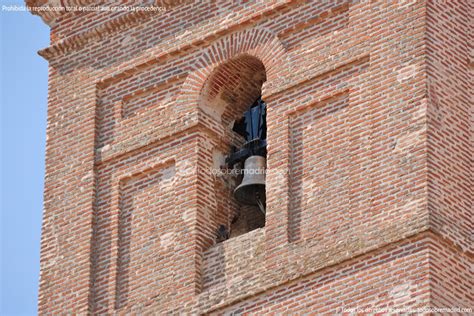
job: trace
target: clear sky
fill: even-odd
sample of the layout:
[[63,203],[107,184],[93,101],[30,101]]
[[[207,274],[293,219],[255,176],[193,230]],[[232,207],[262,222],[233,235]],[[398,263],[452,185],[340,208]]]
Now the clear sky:
[[46,116],[48,63],[36,53],[41,48],[47,47],[49,42],[49,28],[40,18],[27,12],[7,12],[1,9],[1,5],[12,4],[24,5],[22,0],[0,0],[0,15],[1,35],[0,39],[1,77],[0,87],[1,110],[0,114],[1,120],[0,132],[1,136],[1,178],[0,197],[1,201],[0,234],[0,315],[35,315],[37,311],[37,303],[39,271],[39,252],[42,210],[44,169],[44,154],[46,134]]

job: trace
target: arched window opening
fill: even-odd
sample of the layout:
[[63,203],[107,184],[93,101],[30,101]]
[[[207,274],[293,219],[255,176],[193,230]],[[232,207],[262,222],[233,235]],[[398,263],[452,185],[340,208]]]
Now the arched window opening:
[[[258,228],[264,227],[266,211],[265,176],[266,170],[267,142],[266,137],[267,133],[266,118],[266,104],[259,96],[243,114],[241,118],[235,121],[232,131],[242,137],[245,140],[241,146],[232,146],[230,151],[226,159],[226,164],[228,168],[235,170],[239,177],[238,185],[233,189],[233,197],[239,204],[239,208],[231,222],[229,238],[235,237]],[[222,231],[225,228],[221,226],[218,228]]]
[[239,148],[233,147],[231,152],[226,160],[228,166],[233,167],[238,163],[243,163],[244,167],[241,173],[243,177],[241,183],[234,191],[234,196],[241,204],[258,206],[259,210],[265,215],[265,187],[266,149],[266,135],[267,131],[266,126],[266,103],[259,97],[243,115],[241,119],[235,122],[233,127],[233,131],[240,135],[245,139],[245,143]]
[[221,124],[225,131],[225,144],[216,149],[224,158],[222,166],[227,172],[215,178],[216,209],[211,229],[215,232],[214,242],[221,242],[265,226],[265,187],[266,149],[266,103],[261,99],[262,85],[266,80],[266,71],[262,62],[256,57],[246,54],[242,54],[218,66],[207,79],[203,87],[201,95],[201,106],[202,110]]

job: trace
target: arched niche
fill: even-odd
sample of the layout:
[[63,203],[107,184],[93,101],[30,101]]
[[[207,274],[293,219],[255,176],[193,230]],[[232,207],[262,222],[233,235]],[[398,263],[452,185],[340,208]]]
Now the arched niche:
[[[262,95],[262,86],[267,78],[265,66],[260,59],[247,53],[243,53],[221,63],[212,70],[202,86],[200,93],[198,106],[211,120],[220,125],[220,130],[224,131],[223,139],[213,150],[214,168],[222,167],[224,163],[223,158],[230,153],[232,147],[239,148],[244,142],[244,138],[233,130],[234,123],[240,119],[244,113]],[[215,231],[217,236],[213,242],[220,241],[218,230],[223,224],[229,232],[229,238],[236,237],[265,225],[265,217],[257,206],[242,205],[235,200],[233,193],[236,186],[240,183],[242,175],[224,173],[215,177],[214,193],[216,202],[211,231]],[[243,168],[241,164],[237,169]]]

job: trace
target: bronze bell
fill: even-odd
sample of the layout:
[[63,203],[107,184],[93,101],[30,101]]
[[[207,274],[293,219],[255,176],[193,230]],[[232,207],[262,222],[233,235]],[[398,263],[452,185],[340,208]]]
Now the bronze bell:
[[265,213],[265,168],[266,160],[264,157],[255,155],[256,156],[251,156],[245,160],[244,168],[243,172],[244,176],[242,182],[234,191],[234,195],[237,201],[243,204],[258,206],[263,213]]

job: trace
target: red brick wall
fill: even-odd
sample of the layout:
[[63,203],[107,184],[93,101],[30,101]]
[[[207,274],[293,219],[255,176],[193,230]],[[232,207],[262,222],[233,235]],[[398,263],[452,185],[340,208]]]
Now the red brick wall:
[[463,249],[472,253],[474,249],[473,190],[474,185],[473,178],[473,131],[474,127],[473,96],[473,66],[472,47],[469,51],[469,44],[472,40],[472,15],[474,11],[472,2],[467,1],[449,3],[430,2],[427,7],[427,83],[429,107],[427,116],[428,120],[428,190],[431,225],[436,231],[452,240]]
[[367,255],[356,258],[334,267],[328,267],[317,272],[271,289],[245,301],[223,309],[216,312],[216,314],[238,313],[263,314],[274,313],[278,314],[289,313],[298,313],[312,311],[319,314],[349,313],[351,308],[362,310],[372,308],[421,308],[427,305],[430,300],[429,279],[429,238],[410,238],[401,242],[382,248]]
[[[47,161],[39,305],[39,313],[189,313],[342,312],[344,308],[473,307],[472,134],[472,58],[468,53],[469,25],[473,12],[467,1],[287,1],[157,1],[165,10],[152,13],[61,13],[42,16],[52,27],[52,45],[39,53],[50,61]],[[217,244],[215,233],[219,224],[229,225],[235,215],[244,209],[231,196],[239,179],[228,175],[217,175],[207,171],[220,168],[231,147],[243,141],[230,129],[247,104],[261,93],[268,106],[267,207],[265,226]],[[92,1],[68,0],[66,4],[96,3]]]

